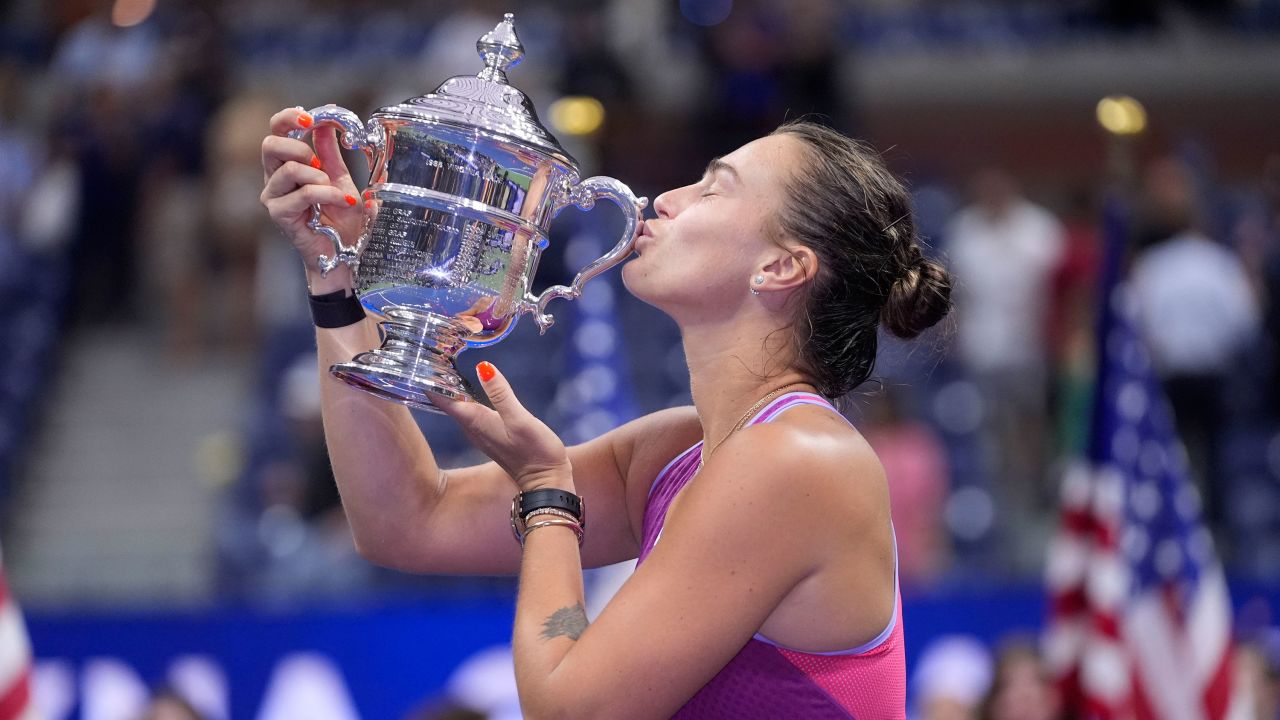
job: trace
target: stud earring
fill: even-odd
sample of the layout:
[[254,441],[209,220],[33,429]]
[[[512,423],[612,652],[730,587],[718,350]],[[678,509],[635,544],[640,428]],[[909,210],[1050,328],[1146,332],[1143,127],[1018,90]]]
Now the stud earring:
[[[764,283],[765,279],[763,275],[756,275],[753,279],[754,285],[761,285]],[[752,295],[760,295],[759,290],[754,287],[750,287],[750,291]]]

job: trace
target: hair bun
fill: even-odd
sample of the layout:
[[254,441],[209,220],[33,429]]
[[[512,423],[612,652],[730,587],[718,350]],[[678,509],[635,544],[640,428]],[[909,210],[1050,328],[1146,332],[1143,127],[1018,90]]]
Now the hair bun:
[[883,310],[882,323],[894,335],[904,339],[911,339],[940,321],[951,310],[951,298],[952,280],[948,271],[938,263],[917,256],[916,260],[892,286]]

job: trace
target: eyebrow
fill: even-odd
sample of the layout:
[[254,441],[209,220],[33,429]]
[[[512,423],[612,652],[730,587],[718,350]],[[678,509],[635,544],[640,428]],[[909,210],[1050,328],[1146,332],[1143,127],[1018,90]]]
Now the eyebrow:
[[708,164],[704,174],[709,175],[713,174],[718,171],[723,171],[730,175],[736,183],[741,184],[742,180],[736,169],[720,157],[715,157]]

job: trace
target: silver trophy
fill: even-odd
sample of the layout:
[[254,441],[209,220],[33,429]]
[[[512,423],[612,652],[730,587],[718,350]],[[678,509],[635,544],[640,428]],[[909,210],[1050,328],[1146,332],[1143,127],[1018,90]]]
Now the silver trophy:
[[[371,168],[366,197],[372,200],[363,231],[354,245],[344,245],[336,230],[321,223],[318,205],[308,226],[332,239],[335,254],[319,258],[322,274],[345,262],[353,268],[356,292],[366,309],[381,316],[382,346],[331,368],[333,375],[377,396],[434,412],[432,393],[459,400],[476,400],[455,368],[454,357],[466,347],[483,347],[503,340],[523,313],[532,313],[542,333],[555,321],[545,310],[551,299],[578,299],[584,283],[630,256],[645,199],[637,199],[625,184],[608,177],[579,178],[578,164],[540,124],[529,98],[507,83],[506,71],[520,61],[524,53],[509,13],[495,29],[478,40],[477,49],[486,66],[478,75],[450,77],[432,93],[378,110],[366,124],[350,111],[331,104],[310,110],[317,126],[338,126],[341,145],[365,152]],[[568,286],[556,285],[535,296],[529,292],[552,218],[569,205],[589,211],[598,199],[607,199],[620,206],[626,219],[621,239],[607,254],[586,266]]]

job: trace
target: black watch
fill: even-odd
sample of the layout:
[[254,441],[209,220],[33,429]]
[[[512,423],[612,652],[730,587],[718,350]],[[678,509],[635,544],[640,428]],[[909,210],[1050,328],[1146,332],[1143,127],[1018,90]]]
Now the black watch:
[[585,528],[585,503],[582,498],[570,492],[552,488],[547,488],[517,494],[513,499],[511,509],[511,522],[513,533],[517,540],[522,540],[526,529],[525,518],[533,511],[545,508],[554,508],[568,513],[575,517],[581,527]]

